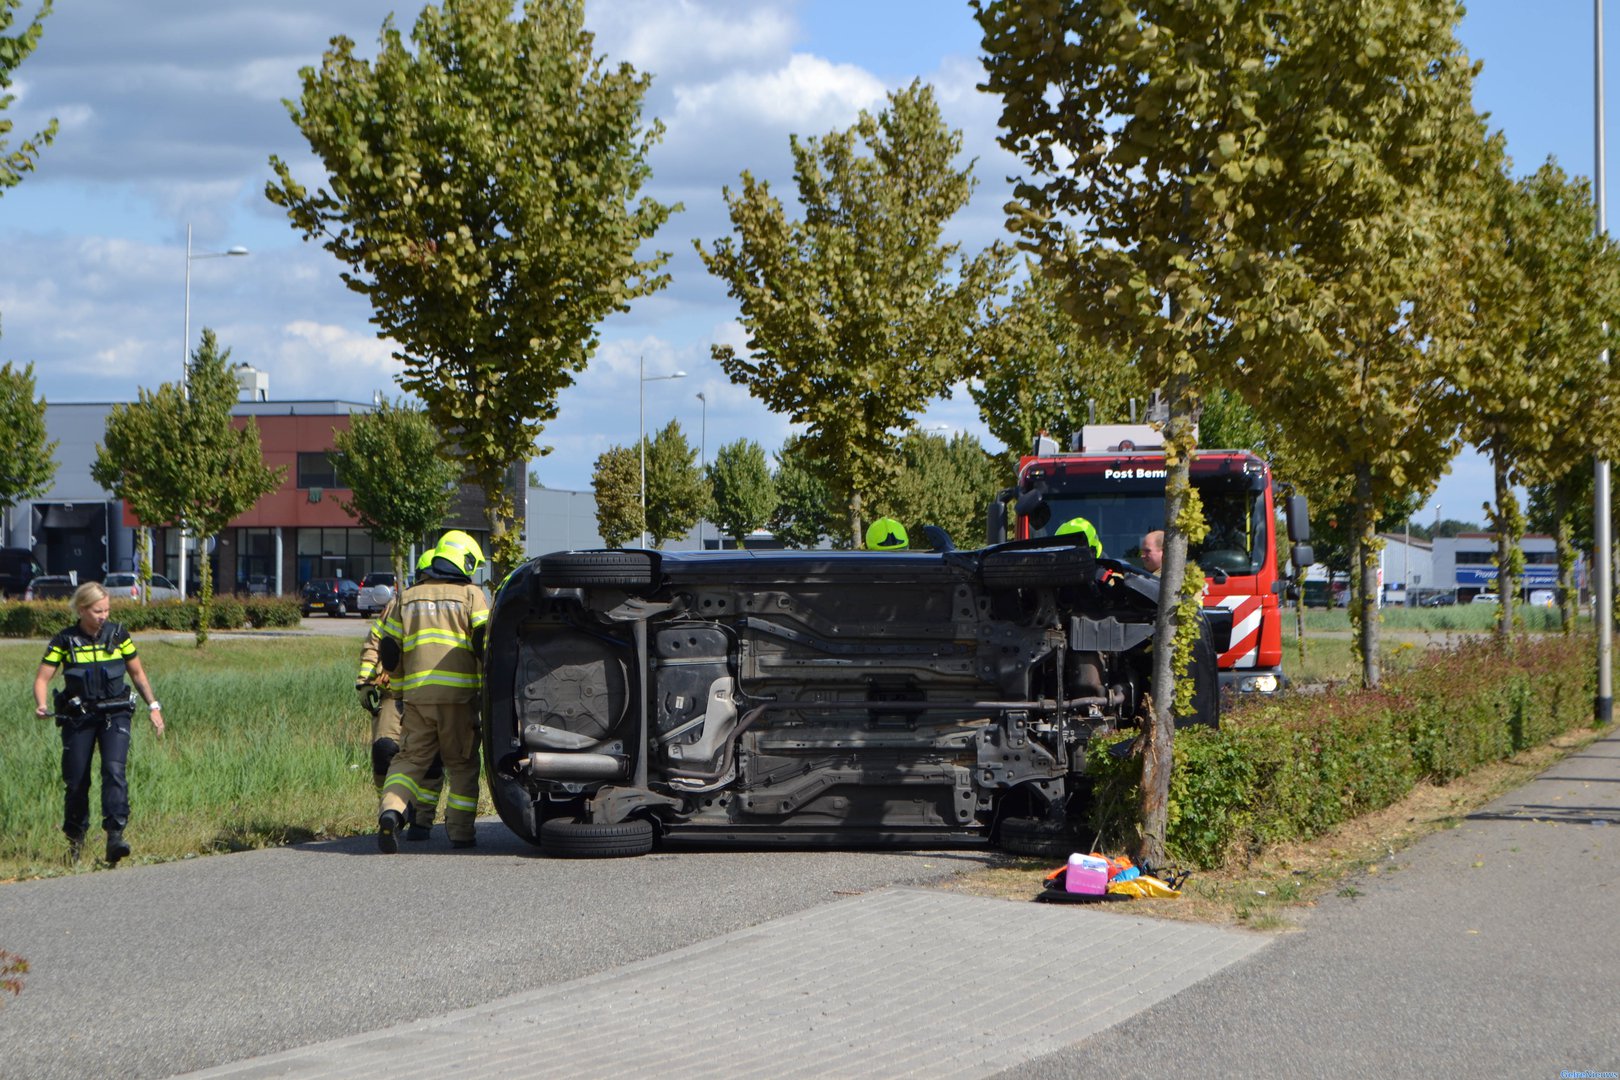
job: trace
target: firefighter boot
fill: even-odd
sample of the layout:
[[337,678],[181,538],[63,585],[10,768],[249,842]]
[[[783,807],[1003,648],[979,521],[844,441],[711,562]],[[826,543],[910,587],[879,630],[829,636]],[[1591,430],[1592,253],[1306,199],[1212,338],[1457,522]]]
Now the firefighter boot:
[[386,810],[379,816],[378,845],[380,851],[387,854],[394,854],[398,852],[398,834],[404,827],[404,817],[398,810]]
[[69,862],[76,863],[81,859],[85,837],[82,835],[73,835],[69,834],[67,837],[69,844]]
[[130,846],[124,838],[122,830],[114,830],[107,831],[106,858],[109,865],[116,866],[121,859],[128,856],[131,852]]

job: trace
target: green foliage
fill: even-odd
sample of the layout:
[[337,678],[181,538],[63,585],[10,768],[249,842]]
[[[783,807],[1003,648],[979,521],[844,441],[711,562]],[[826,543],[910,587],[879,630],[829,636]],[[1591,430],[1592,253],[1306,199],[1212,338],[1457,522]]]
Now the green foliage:
[[641,506],[641,469],[639,455],[635,449],[613,446],[598,457],[593,468],[592,486],[595,496],[598,531],[607,547],[621,547],[640,536],[643,525]]
[[14,127],[13,121],[5,118],[4,113],[15,101],[15,95],[4,92],[11,88],[15,71],[37,46],[43,30],[43,21],[51,12],[54,0],[43,0],[32,21],[16,35],[5,34],[11,27],[22,0],[0,0],[0,193],[20,182],[23,174],[33,170],[39,151],[53,141],[58,129],[58,122],[52,118],[42,131],[12,148],[8,138]]
[[983,543],[985,509],[998,490],[1008,482],[997,458],[987,454],[975,438],[962,432],[949,440],[937,435],[912,431],[903,439],[900,449],[902,469],[873,503],[874,516],[890,516],[900,521],[909,530],[914,548],[924,546],[921,529],[925,524],[942,527],[959,547],[976,547]]
[[53,452],[58,443],[46,439],[45,415],[46,403],[42,396],[36,400],[33,364],[17,369],[8,362],[0,366],[0,510],[11,508],[24,500],[34,498],[48,490],[56,470]]
[[996,315],[984,333],[986,358],[981,380],[968,387],[991,434],[1005,445],[1013,465],[1019,455],[1029,452],[1037,435],[1045,431],[1066,448],[1086,423],[1094,406],[1098,423],[1128,422],[1131,398],[1144,410],[1150,391],[1127,352],[1102,345],[1063,310],[1055,282],[1030,263],[1027,280],[1014,288],[1010,303]]
[[777,487],[770,473],[765,453],[761,446],[752,440],[740,439],[720,447],[706,471],[712,498],[712,518],[723,534],[732,537],[738,548],[749,534],[767,524],[778,505]]
[[835,537],[835,546],[850,546],[850,540],[840,530],[838,508],[825,477],[825,466],[813,455],[809,442],[802,435],[787,438],[776,454],[777,468],[774,478],[778,501],[769,523],[772,534],[786,546],[792,548],[813,548],[829,537]]
[[[301,618],[299,602],[296,598],[247,597],[219,597],[210,605],[208,617],[211,629],[228,630],[298,626]],[[67,601],[0,602],[0,637],[48,638],[76,621],[77,617]],[[193,632],[199,624],[201,611],[198,601],[166,601],[143,605],[137,602],[114,600],[111,618],[133,632],[147,630]]]
[[[1488,641],[1433,654],[1407,672],[1392,675],[1380,689],[1242,702],[1225,713],[1220,730],[1182,731],[1175,740],[1168,829],[1169,858],[1205,868],[1248,857],[1266,845],[1312,838],[1346,821],[1399,800],[1419,781],[1444,782],[1590,723],[1595,677],[1589,660],[1592,643],[1586,636],[1524,639],[1506,660]],[[1136,762],[1108,755],[1105,739],[1088,746],[1088,767],[1095,779],[1096,827],[1117,842],[1129,842],[1139,801]]]
[[345,265],[344,283],[370,300],[379,332],[399,343],[403,389],[422,400],[435,427],[454,434],[469,473],[483,489],[492,519],[492,562],[503,571],[522,561],[506,479],[513,464],[533,458],[539,433],[557,413],[557,398],[596,351],[600,321],[666,284],[666,253],[636,257],[673,209],[638,194],[651,175],[646,159],[663,126],[641,127],[641,109],[650,78],[593,54],[594,37],[584,30],[583,0],[528,0],[514,18],[513,0],[461,0],[423,9],[407,43],[390,18],[383,25],[375,61],[358,58],[351,39],[334,38],[320,68],[303,69],[301,99],[286,106],[330,179],[330,189],[308,191],[280,158],[270,158],[276,177],[265,190],[307,240],[318,240]]
[[403,404],[383,403],[372,413],[351,413],[351,428],[335,432],[339,481],[352,490],[352,499],[339,503],[378,539],[391,545],[397,580],[408,581],[412,568],[405,563],[410,544],[442,523],[449,508],[461,472],[446,451],[440,435],[424,412]]
[[736,238],[722,238],[698,254],[739,303],[750,354],[740,357],[730,346],[715,346],[714,356],[731,378],[772,410],[805,425],[809,454],[823,463],[821,478],[848,510],[843,533],[859,544],[864,501],[876,495],[896,467],[895,433],[906,430],[924,405],[977,371],[981,350],[974,331],[1006,276],[1007,256],[998,245],[973,260],[960,255],[958,245],[940,243],[945,223],[967,203],[973,184],[970,167],[953,168],[962,137],[945,125],[930,87],[915,83],[889,95],[887,107],[875,116],[863,112],[852,128],[809,140],[790,139],[803,220],[790,220],[767,184],[744,172],[741,192],[724,192]]
[[654,546],[687,536],[708,510],[709,494],[702,469],[698,463],[698,449],[690,446],[678,421],[672,420],[650,440],[646,448],[646,469],[647,499],[646,528]]

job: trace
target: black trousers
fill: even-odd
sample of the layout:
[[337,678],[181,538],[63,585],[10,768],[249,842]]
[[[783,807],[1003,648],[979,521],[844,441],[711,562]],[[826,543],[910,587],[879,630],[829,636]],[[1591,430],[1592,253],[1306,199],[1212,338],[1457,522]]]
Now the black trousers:
[[126,768],[133,711],[121,711],[116,713],[96,714],[67,721],[60,729],[63,744],[62,773],[66,787],[63,832],[70,837],[83,837],[90,828],[89,797],[93,753],[99,746],[103,829],[122,830],[127,823],[129,808]]

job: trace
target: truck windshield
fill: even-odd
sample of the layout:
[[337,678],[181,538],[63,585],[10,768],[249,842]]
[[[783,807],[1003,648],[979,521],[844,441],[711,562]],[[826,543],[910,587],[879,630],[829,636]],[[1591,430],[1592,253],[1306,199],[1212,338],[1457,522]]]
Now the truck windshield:
[[[1164,528],[1164,490],[1162,478],[1121,479],[1072,473],[1048,477],[1049,493],[1045,502],[1028,518],[1028,536],[1037,537],[1053,535],[1061,524],[1075,517],[1085,517],[1097,531],[1105,556],[1140,565],[1141,541],[1146,532]],[[1210,531],[1201,544],[1193,545],[1188,555],[1207,572],[1252,573],[1265,562],[1270,527],[1265,516],[1264,484],[1262,477],[1222,474],[1192,477],[1194,486],[1200,493]]]

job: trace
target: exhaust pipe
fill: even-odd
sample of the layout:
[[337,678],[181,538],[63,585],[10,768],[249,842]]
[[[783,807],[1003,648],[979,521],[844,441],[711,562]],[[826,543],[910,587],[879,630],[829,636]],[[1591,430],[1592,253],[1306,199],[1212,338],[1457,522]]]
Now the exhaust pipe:
[[627,775],[627,759],[606,754],[594,753],[557,753],[536,751],[529,754],[529,765],[532,775],[542,779],[571,780],[599,780],[622,779]]

